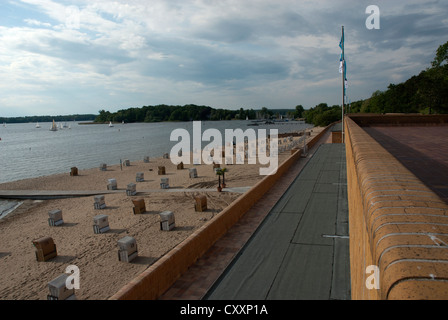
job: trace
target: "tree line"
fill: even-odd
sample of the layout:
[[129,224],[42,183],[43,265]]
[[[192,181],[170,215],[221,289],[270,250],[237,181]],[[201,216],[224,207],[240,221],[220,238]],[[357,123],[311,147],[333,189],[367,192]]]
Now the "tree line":
[[192,104],[181,106],[168,105],[162,104],[163,105],[149,106],[145,106],[138,108],[135,107],[121,110],[114,112],[107,111],[103,109],[99,111],[99,114],[94,121],[98,123],[113,122],[124,122],[128,123],[143,122],[157,122],[180,121],[193,121],[220,120],[243,119],[247,117],[250,119],[255,119],[255,111],[251,110],[237,110],[215,109],[209,106],[200,106]]
[[400,84],[389,84],[387,91],[375,91],[369,99],[357,101],[351,104],[348,111],[351,113],[408,113],[434,114],[441,114],[448,113],[448,65],[444,65],[430,68]]
[[48,122],[52,122],[53,120],[57,122],[80,121],[92,121],[98,116],[94,114],[83,114],[81,115],[77,114],[75,115],[65,115],[51,116],[45,115],[47,116],[34,116],[12,117],[0,117],[0,123],[8,123],[12,124],[17,123],[33,123],[42,122],[40,123]]
[[264,106],[261,110],[247,109],[240,108],[239,110],[217,109],[207,106],[200,106],[192,104],[181,106],[166,105],[144,106],[140,108],[131,108],[120,110],[116,112],[112,112],[104,110],[100,110],[98,115],[95,120],[96,123],[119,122],[131,123],[140,122],[160,122],[183,121],[208,121],[231,120],[244,120],[267,119],[278,118],[281,114],[290,117],[295,117],[297,114],[295,110],[283,109],[273,111]]

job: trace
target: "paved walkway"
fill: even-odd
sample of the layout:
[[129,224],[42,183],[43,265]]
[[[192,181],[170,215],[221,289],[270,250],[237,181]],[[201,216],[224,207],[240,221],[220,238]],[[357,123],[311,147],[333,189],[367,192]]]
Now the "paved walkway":
[[306,166],[284,195],[271,211],[261,226],[240,253],[237,258],[206,296],[210,300],[327,300],[331,299],[342,300],[350,299],[348,219],[348,210],[346,184],[345,147],[341,144],[325,144],[320,147]]
[[[309,150],[308,157],[302,158],[291,167],[287,174],[282,177],[261,200],[244,215],[238,223],[233,227],[220,239],[213,245],[211,249],[192,266],[164,295],[159,298],[162,300],[198,300],[210,298],[210,289],[215,285],[216,292],[216,286],[224,272],[232,263],[244,246],[281,198],[286,199],[285,194],[291,185],[321,144],[326,143],[330,137],[330,133],[327,133],[313,148]],[[330,231],[329,233],[330,238],[335,242],[346,244],[348,249],[348,239],[342,238],[333,238]],[[342,294],[336,295],[334,290],[332,298],[345,298],[348,296]],[[344,275],[347,275],[348,257],[343,266]],[[336,256],[341,256],[338,245]],[[337,230],[340,234],[344,234],[345,230]],[[343,254],[348,254],[347,250],[342,250]],[[346,284],[346,279],[342,281]]]

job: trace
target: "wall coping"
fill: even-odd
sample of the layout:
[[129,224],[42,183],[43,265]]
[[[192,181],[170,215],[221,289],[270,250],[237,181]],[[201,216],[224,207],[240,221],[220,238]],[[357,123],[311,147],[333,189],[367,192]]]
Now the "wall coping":
[[[448,299],[448,205],[431,190],[357,124],[377,125],[378,118],[369,119],[365,116],[357,117],[348,116],[346,121],[347,143],[351,149],[353,159],[346,159],[354,163],[362,204],[362,212],[352,212],[356,219],[363,219],[366,236],[370,241],[370,251],[364,253],[370,257],[353,257],[356,263],[363,261],[372,261],[379,269],[380,276],[379,297],[383,299]],[[365,290],[365,288],[353,288],[352,290]],[[425,123],[429,124],[429,118],[425,118]],[[402,115],[396,118],[404,119]],[[366,121],[360,121],[361,117]]]

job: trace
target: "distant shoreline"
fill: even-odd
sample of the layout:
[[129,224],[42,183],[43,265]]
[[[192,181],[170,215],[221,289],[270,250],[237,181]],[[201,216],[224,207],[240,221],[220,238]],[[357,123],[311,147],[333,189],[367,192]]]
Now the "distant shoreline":
[[[273,119],[275,120],[259,119],[244,120],[238,119],[232,119],[230,120],[192,120],[184,121],[180,120],[170,121],[160,121],[140,122],[142,121],[134,122],[121,122],[117,121],[117,122],[112,121],[112,124],[137,124],[160,123],[187,123],[195,121],[208,122],[233,121],[243,121],[251,123],[256,123],[256,124],[264,122],[263,124],[285,124],[299,122],[307,123],[302,119],[285,121],[287,120],[281,120]],[[102,125],[111,123],[110,121],[102,122],[98,122],[91,121],[87,122],[79,122],[78,125],[90,125],[97,124]]]
[[10,124],[33,123],[39,122],[40,123],[45,123],[54,121],[57,122],[69,122],[74,121],[78,122],[85,121],[94,121],[98,115],[90,114],[76,114],[74,115],[68,115],[48,116],[50,115],[42,116],[32,116],[10,117],[0,117],[0,123]]

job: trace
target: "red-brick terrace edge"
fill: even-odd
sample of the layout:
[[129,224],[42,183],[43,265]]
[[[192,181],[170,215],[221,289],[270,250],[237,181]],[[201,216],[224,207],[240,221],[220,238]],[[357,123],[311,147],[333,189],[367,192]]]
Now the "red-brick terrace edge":
[[[359,116],[355,121],[346,116],[345,120],[349,214],[350,238],[350,258],[352,290],[352,299],[396,299],[400,300],[415,299],[448,299],[448,205],[443,201],[360,127],[357,123],[368,123],[367,117],[360,121]],[[378,120],[375,116],[375,126]]]

